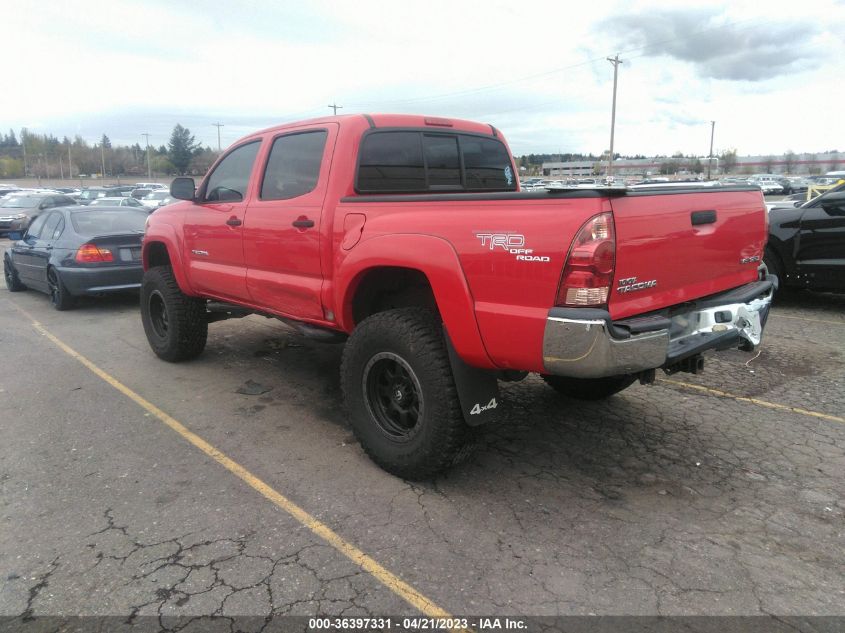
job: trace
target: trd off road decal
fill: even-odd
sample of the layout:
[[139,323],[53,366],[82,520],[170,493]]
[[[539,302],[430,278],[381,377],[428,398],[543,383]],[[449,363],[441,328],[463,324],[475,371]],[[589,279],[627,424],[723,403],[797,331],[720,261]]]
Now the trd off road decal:
[[517,261],[549,263],[550,261],[550,256],[539,256],[533,254],[533,249],[525,248],[525,235],[514,233],[485,233],[481,232],[474,235],[481,241],[481,246],[486,246],[492,251],[500,248],[514,256]]

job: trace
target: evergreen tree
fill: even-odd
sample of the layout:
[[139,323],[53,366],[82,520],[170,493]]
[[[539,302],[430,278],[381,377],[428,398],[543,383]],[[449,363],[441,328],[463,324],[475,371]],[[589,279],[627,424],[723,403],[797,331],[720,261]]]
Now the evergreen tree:
[[100,142],[102,147],[106,149],[110,149],[112,146],[110,140],[106,134],[103,134]]
[[187,171],[195,151],[199,147],[189,129],[177,124],[174,128],[168,145],[169,149],[168,154],[169,161],[180,175],[184,175]]

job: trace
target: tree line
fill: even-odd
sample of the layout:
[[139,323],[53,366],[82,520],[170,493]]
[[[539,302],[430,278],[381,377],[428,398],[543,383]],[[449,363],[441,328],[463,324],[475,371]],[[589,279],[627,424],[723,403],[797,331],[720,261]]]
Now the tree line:
[[149,146],[149,152],[138,143],[131,145],[114,145],[105,133],[98,142],[91,144],[77,134],[72,140],[67,135],[60,139],[52,134],[37,134],[23,128],[18,135],[11,128],[8,134],[0,134],[0,177],[5,179],[26,177],[65,178],[99,175],[103,177],[146,176],[148,172],[158,175],[201,175],[205,173],[219,154],[207,146],[198,144],[188,128],[176,124],[167,144],[157,147]]

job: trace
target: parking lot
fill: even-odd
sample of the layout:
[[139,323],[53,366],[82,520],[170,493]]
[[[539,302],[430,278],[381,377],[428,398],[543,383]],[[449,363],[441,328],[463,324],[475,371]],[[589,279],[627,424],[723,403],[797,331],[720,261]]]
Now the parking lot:
[[707,358],[705,374],[665,376],[652,386],[635,386],[599,404],[565,400],[535,377],[505,386],[501,421],[480,431],[474,455],[447,475],[427,483],[408,483],[383,472],[362,453],[345,422],[338,381],[341,347],[307,341],[279,322],[254,316],[212,325],[206,352],[196,361],[176,366],[161,362],[148,349],[133,296],[83,301],[75,311],[52,311],[45,294],[0,292],[0,405],[1,409],[0,614],[7,616],[56,615],[394,615],[422,613],[524,615],[842,615],[845,593],[842,553],[845,549],[845,296],[796,292],[778,297],[759,356],[734,351]]

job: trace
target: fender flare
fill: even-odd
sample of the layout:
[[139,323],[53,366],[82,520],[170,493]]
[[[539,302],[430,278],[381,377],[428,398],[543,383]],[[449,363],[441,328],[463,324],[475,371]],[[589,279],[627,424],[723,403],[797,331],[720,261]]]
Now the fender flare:
[[158,242],[164,244],[168,254],[173,272],[180,289],[187,295],[195,295],[184,268],[180,250],[175,228],[170,225],[165,224],[156,226],[156,234],[149,233],[144,236],[142,252],[142,260],[144,272],[149,269],[149,250],[152,244]]
[[496,369],[485,348],[476,319],[473,298],[465,277],[460,260],[453,246],[446,239],[424,234],[392,234],[374,237],[361,242],[336,266],[334,304],[337,308],[339,325],[347,332],[352,332],[355,326],[352,311],[353,299],[361,280],[368,271],[384,267],[399,267],[417,270],[426,276],[431,286],[445,327],[458,355],[467,363],[478,368]]

